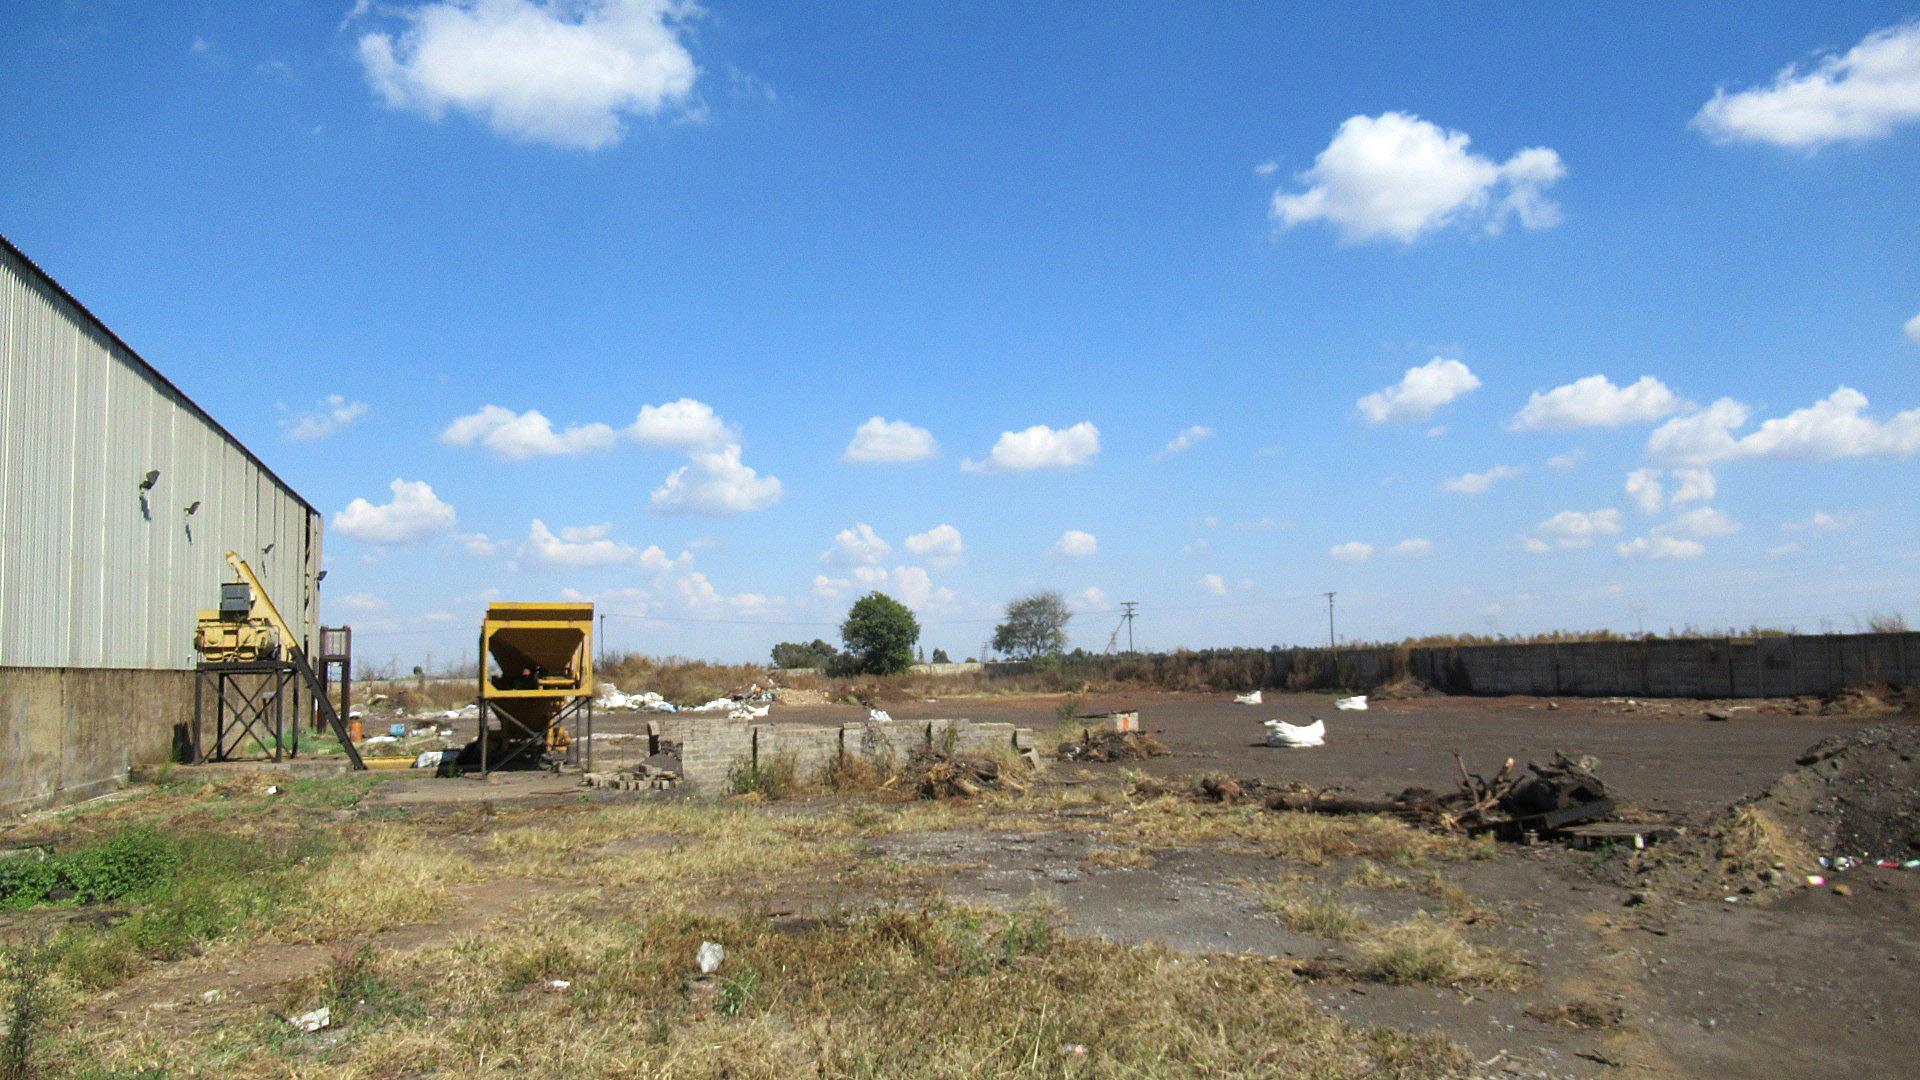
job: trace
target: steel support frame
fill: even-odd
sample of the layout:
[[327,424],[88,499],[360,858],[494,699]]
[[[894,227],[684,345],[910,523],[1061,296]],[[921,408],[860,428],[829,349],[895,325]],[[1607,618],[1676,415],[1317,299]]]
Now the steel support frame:
[[[557,757],[552,756],[547,745],[545,730],[533,731],[503,711],[495,712],[495,700],[482,696],[477,700],[478,722],[477,736],[480,744],[480,774],[483,778],[530,753],[539,755],[539,765],[556,771],[565,765],[592,771],[592,751],[593,702],[590,697],[574,697],[555,715],[545,722],[547,727],[564,726],[574,720],[574,735],[567,750]],[[503,737],[511,730],[520,733],[517,742],[503,738],[503,743],[514,747],[495,761],[491,754],[490,721],[497,717]]]
[[[243,749],[249,737],[267,759],[277,763],[297,756],[299,747],[298,723],[289,727],[288,703],[300,679],[297,666],[288,662],[261,661],[246,663],[196,665],[192,750],[195,763],[235,761],[235,753]],[[212,745],[207,747],[202,738],[209,687],[213,695]]]

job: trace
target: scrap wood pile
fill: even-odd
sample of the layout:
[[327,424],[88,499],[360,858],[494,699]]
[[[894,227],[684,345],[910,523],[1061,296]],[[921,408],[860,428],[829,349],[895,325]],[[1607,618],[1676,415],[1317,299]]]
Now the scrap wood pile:
[[1317,789],[1297,783],[1277,786],[1255,780],[1237,781],[1209,776],[1198,783],[1198,795],[1217,802],[1259,801],[1269,809],[1341,815],[1379,814],[1397,817],[1410,823],[1449,832],[1545,833],[1610,816],[1615,805],[1595,771],[1599,763],[1591,757],[1571,759],[1557,752],[1550,764],[1531,763],[1518,773],[1511,758],[1490,778],[1469,772],[1457,756],[1459,787],[1448,793],[1413,787],[1383,799],[1356,798],[1336,788]]
[[1019,766],[1010,766],[990,757],[971,755],[936,749],[916,754],[908,763],[906,775],[914,781],[921,797],[929,799],[972,798],[1000,791],[1023,793],[1029,784]]
[[1099,730],[1083,729],[1080,740],[1062,742],[1057,751],[1059,760],[1077,762],[1106,762],[1139,760],[1166,755],[1169,751],[1158,739],[1149,734],[1133,731]]

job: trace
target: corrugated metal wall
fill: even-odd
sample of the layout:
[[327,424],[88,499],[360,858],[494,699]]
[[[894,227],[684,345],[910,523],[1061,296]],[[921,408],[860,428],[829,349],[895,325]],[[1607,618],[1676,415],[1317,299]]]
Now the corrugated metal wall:
[[[196,611],[217,606],[219,584],[230,576],[223,555],[230,548],[249,561],[289,620],[312,644],[319,612],[314,579],[320,567],[320,516],[17,253],[0,243],[0,666],[173,669],[192,667]],[[150,469],[161,474],[143,504],[138,484]]]

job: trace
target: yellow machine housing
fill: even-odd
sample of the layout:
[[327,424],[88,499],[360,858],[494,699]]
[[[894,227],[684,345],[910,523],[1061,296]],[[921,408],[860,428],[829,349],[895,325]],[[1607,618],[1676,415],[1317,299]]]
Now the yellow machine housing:
[[198,611],[194,646],[207,663],[248,663],[279,659],[286,643],[283,639],[285,625],[251,568],[232,551],[226,557],[238,580],[222,584],[220,609]]
[[530,740],[543,740],[547,751],[565,751],[574,739],[562,720],[576,699],[590,699],[594,692],[592,657],[593,606],[589,603],[539,602],[500,602],[489,606],[481,631],[479,687],[483,721],[489,708],[503,719],[501,728],[484,731],[490,757],[505,759]]

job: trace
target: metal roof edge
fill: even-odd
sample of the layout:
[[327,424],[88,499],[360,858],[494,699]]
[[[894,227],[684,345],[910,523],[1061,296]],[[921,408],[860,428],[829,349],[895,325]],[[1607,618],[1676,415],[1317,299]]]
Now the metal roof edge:
[[0,247],[27,267],[43,283],[82,314],[91,325],[176,396],[190,410],[201,418],[311,514],[325,518],[320,512],[244,443],[147,360],[4,234],[0,232]]

